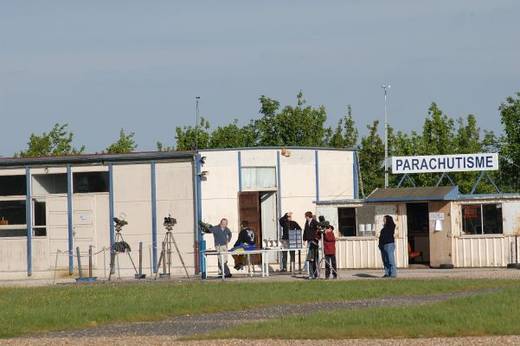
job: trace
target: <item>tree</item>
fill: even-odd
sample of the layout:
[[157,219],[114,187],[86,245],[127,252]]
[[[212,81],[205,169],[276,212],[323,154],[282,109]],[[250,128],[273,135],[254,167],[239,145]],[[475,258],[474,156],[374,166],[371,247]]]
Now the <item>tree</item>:
[[210,135],[209,130],[210,126],[209,122],[205,118],[201,117],[199,125],[197,128],[191,126],[177,127],[176,130],[176,150],[193,150],[196,148],[200,149],[204,149],[209,147]]
[[378,129],[379,121],[375,120],[372,124],[367,126],[369,132],[367,136],[362,137],[359,152],[359,160],[361,175],[365,193],[367,195],[371,193],[375,188],[384,186],[384,171],[383,167],[384,157],[384,143],[378,133]]
[[303,93],[300,91],[297,96],[297,106],[285,106],[280,112],[279,110],[279,102],[263,96],[259,99],[261,104],[260,113],[264,115],[254,123],[258,137],[258,144],[262,146],[324,146],[326,131],[324,125],[327,118],[325,108],[322,106],[315,108],[306,105],[306,101],[303,97]]
[[501,122],[503,129],[503,135],[501,138],[501,146],[500,155],[502,159],[500,163],[502,172],[501,181],[502,185],[505,190],[518,192],[520,189],[520,92],[516,92],[516,97],[509,97],[499,107]]
[[352,116],[352,109],[349,104],[347,107],[347,114],[342,118],[338,122],[338,124],[334,132],[330,138],[328,142],[331,147],[340,148],[354,148],[357,146],[358,136],[358,131]]
[[432,103],[428,111],[428,114],[423,125],[423,136],[422,134],[423,142],[422,153],[426,155],[443,154],[448,154],[453,153],[454,135],[454,121],[442,112],[438,107],[436,103]]
[[105,151],[110,154],[118,154],[129,153],[135,150],[137,146],[134,139],[135,133],[133,132],[126,134],[123,128],[120,131],[119,139],[117,141],[106,148]]
[[231,124],[224,126],[220,126],[211,133],[209,145],[210,148],[231,148],[248,147],[256,145],[254,129],[251,125],[240,127],[238,125],[238,121],[236,118]]
[[57,156],[81,154],[85,149],[84,145],[79,148],[73,147],[73,133],[68,131],[68,124],[61,124],[56,123],[48,133],[44,132],[41,135],[31,134],[29,141],[27,144],[27,149],[19,152],[14,156],[25,157],[34,157]]

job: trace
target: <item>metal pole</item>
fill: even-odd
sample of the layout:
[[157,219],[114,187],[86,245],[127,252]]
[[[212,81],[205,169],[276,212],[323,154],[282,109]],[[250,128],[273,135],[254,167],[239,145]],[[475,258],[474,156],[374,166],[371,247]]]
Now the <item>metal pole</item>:
[[92,278],[93,276],[93,256],[92,245],[90,245],[89,248],[89,278]]
[[199,119],[199,103],[200,97],[198,96],[196,96],[195,112],[196,117],[195,132],[195,146],[194,150],[197,151],[198,151],[198,137]]
[[78,266],[79,278],[81,278],[83,277],[82,272],[81,261],[80,252],[80,248],[78,247],[76,247],[77,258]]
[[382,87],[384,90],[384,145],[385,149],[384,168],[384,176],[385,180],[384,187],[387,188],[389,184],[388,183],[388,127],[387,106],[387,93],[391,86],[390,84],[383,84]]

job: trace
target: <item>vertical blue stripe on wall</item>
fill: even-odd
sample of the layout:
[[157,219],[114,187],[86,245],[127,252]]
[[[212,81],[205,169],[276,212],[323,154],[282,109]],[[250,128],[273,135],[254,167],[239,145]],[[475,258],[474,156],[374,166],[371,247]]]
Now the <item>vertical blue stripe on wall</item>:
[[74,245],[73,224],[73,182],[72,169],[70,163],[67,167],[67,223],[68,257],[68,261],[69,275],[73,275],[74,265],[74,253],[73,249]]
[[156,184],[156,163],[152,161],[151,166],[151,202],[152,224],[152,256],[153,272],[156,273],[157,271],[157,207]]
[[30,276],[32,275],[32,229],[33,231],[32,224],[32,183],[31,171],[29,167],[26,167],[25,172],[26,170],[26,214],[27,236],[27,275]]
[[359,165],[357,153],[355,150],[353,153],[353,189],[354,197],[355,199],[359,199]]
[[281,190],[282,192],[281,185],[281,170],[280,157],[280,153],[281,152],[277,151],[276,160],[276,169],[277,189],[277,218],[280,219],[282,214],[281,210]]
[[112,251],[115,240],[114,218],[114,189],[113,168],[113,164],[110,163],[108,166],[109,172],[109,227],[110,235],[109,233],[110,241],[110,247],[111,251]]
[[237,154],[237,158],[238,176],[238,191],[241,192],[242,192],[242,177],[241,173],[242,165],[241,155],[241,151],[238,151]]
[[199,225],[202,220],[202,203],[201,180],[201,156],[198,152],[195,156],[195,173],[196,193],[195,197],[196,201],[196,223],[195,227],[197,232],[199,236],[198,248],[199,252],[199,269],[202,279],[206,279],[207,273],[206,264],[204,254],[206,250],[206,242],[204,238],[204,234],[200,232],[200,228]]
[[319,179],[319,157],[318,150],[315,150],[315,176],[316,194],[316,198],[315,198],[317,202],[320,200]]

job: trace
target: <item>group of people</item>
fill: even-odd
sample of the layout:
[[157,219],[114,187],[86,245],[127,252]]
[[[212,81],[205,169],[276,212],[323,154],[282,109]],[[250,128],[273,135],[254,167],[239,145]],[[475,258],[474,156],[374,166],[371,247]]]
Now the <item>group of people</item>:
[[[318,222],[312,212],[308,211],[305,215],[305,225],[303,231],[303,240],[307,245],[307,263],[308,267],[309,279],[317,279],[319,275],[319,242],[322,241],[325,263],[325,278],[337,279],[336,250],[336,239],[333,226],[327,223],[323,225]],[[394,235],[396,226],[391,216],[387,215],[384,218],[384,225],[379,237],[379,247],[385,272],[383,277],[397,277],[395,257],[395,244]],[[217,226],[211,227],[206,231],[213,234],[215,251],[227,253],[232,234],[228,226],[228,220],[224,217]],[[231,250],[238,252],[256,249],[255,232],[250,227],[248,221],[243,220],[238,238]],[[293,212],[286,212],[279,220],[281,231],[281,238],[282,248],[289,249],[289,236],[290,230],[302,230],[299,224],[293,220]],[[282,251],[280,271],[284,273],[288,270],[287,266],[288,252],[290,257],[290,261],[294,266],[295,256],[295,251]],[[223,266],[225,278],[232,278],[227,262],[227,254],[224,254],[222,263],[219,255],[219,272]],[[233,255],[236,270],[242,269],[246,263],[243,255]]]
[[[325,276],[327,280],[332,275],[335,280],[337,277],[337,272],[335,252],[336,252],[336,239],[334,233],[334,227],[328,224],[322,229],[312,212],[309,211],[305,213],[305,225],[303,231],[303,241],[307,242],[307,260],[309,275],[309,279],[316,279],[319,274],[318,270],[319,262],[319,243],[322,239],[323,234],[323,247],[325,258]],[[289,247],[289,230],[302,230],[299,224],[293,220],[293,213],[288,211],[279,221],[282,231],[282,245],[285,249]],[[281,268],[281,272],[287,271],[287,251],[282,252]],[[289,251],[290,261],[294,266],[295,256],[295,251]]]

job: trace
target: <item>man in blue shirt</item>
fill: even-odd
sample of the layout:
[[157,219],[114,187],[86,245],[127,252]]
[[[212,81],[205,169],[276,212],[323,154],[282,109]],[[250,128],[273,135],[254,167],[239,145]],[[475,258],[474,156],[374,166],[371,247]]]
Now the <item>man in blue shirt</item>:
[[[228,227],[228,220],[224,217],[217,226],[211,227],[208,231],[213,234],[214,240],[215,250],[218,252],[228,252],[228,244],[231,240],[232,234]],[[226,278],[230,278],[232,276],[229,269],[227,262],[228,262],[228,258],[227,254],[223,255],[224,261],[224,274]],[[221,260],[221,256],[218,256],[219,262],[219,272],[221,271],[222,265]],[[218,274],[222,276],[222,273]]]

